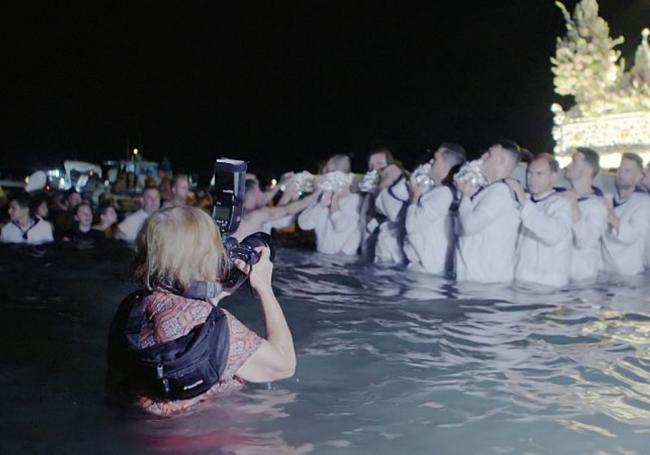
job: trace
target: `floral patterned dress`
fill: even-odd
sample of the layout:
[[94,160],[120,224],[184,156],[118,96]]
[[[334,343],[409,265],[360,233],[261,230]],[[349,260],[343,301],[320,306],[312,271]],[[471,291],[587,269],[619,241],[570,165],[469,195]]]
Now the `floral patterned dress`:
[[[142,411],[161,416],[165,416],[188,413],[198,408],[200,404],[218,395],[241,389],[245,382],[234,375],[244,363],[260,346],[262,339],[246,327],[225,309],[218,309],[225,314],[229,330],[229,349],[226,366],[220,381],[206,392],[196,397],[185,400],[164,401],[142,396],[138,398],[136,404]],[[144,348],[172,340],[185,335],[198,325],[204,322],[214,307],[208,301],[188,299],[164,290],[156,290],[145,298],[145,314],[147,321],[143,326],[140,335],[140,347]]]

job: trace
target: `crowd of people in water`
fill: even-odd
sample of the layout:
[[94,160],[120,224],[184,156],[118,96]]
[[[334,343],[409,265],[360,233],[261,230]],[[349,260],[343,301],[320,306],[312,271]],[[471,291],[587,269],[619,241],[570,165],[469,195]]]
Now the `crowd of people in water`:
[[[305,172],[287,172],[277,184],[264,189],[255,175],[247,173],[242,220],[234,236],[240,240],[251,233],[295,226],[304,231],[314,231],[317,251],[327,254],[359,255],[378,264],[403,265],[414,270],[464,281],[487,283],[521,282],[555,286],[595,279],[602,270],[628,276],[642,273],[650,263],[650,162],[646,168],[639,155],[624,152],[614,178],[615,190],[608,194],[595,186],[594,179],[600,171],[599,154],[588,148],[576,148],[569,164],[562,170],[554,156],[544,153],[534,155],[507,141],[492,144],[473,165],[478,166],[480,178],[459,175],[468,165],[464,147],[451,143],[442,143],[425,166],[408,173],[385,147],[369,151],[367,173],[363,178],[351,173],[351,161],[347,155],[334,155],[321,165],[318,177]],[[53,199],[46,193],[13,193],[8,210],[10,219],[1,229],[0,242],[38,244],[59,240],[66,241],[135,240],[146,219],[163,208],[194,205],[210,212],[212,201],[208,190],[197,195],[190,191],[188,175],[177,174],[163,182],[150,182],[141,193],[139,206],[120,220],[110,191],[100,197],[97,206],[72,189]]]

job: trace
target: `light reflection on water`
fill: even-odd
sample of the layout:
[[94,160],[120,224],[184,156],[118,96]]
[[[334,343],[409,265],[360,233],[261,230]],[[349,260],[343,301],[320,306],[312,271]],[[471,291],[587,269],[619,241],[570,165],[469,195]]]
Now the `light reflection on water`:
[[[103,400],[104,352],[107,327],[118,301],[132,288],[128,278],[129,249],[114,247],[78,251],[68,246],[54,246],[47,250],[0,249],[0,312],[5,330],[3,355],[0,359],[0,385],[3,395],[0,453],[253,453],[442,453],[457,454],[646,453],[650,429],[650,287],[647,276],[560,290],[468,285],[457,286],[440,279],[406,271],[376,268],[344,258],[334,258],[296,250],[280,250],[276,263],[275,284],[295,337],[299,363],[295,378],[268,386],[249,386],[244,392],[225,398],[193,416],[162,420],[120,413],[108,407]],[[244,289],[224,305],[251,326],[261,331],[258,307]]]

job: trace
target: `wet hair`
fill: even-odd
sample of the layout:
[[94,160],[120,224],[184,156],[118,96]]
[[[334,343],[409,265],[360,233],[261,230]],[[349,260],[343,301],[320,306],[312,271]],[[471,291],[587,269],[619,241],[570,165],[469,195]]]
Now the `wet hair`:
[[329,160],[333,160],[337,170],[348,174],[351,170],[351,164],[349,156],[342,154],[336,154],[329,158]]
[[500,146],[515,163],[519,162],[522,156],[521,153],[521,148],[516,142],[509,140],[500,140],[493,144]]
[[452,168],[458,165],[463,163],[466,159],[466,154],[465,149],[461,146],[455,143],[450,143],[444,142],[440,144],[439,148],[443,150],[443,155],[445,159],[450,165]]
[[635,162],[639,168],[643,173],[644,170],[643,161],[641,157],[638,154],[629,152],[626,152],[622,154],[621,161],[626,159]]
[[585,160],[592,169],[592,177],[594,177],[600,172],[599,156],[597,152],[590,148],[584,147],[578,147],[575,151],[580,153],[584,156]]
[[22,208],[28,208],[29,210],[31,203],[31,197],[28,193],[24,191],[20,191],[20,192],[14,194],[10,199],[10,201],[16,201],[17,204]]
[[532,159],[529,164],[535,161],[540,160],[545,160],[548,164],[551,172],[555,173],[559,172],[560,167],[558,161],[554,157],[554,156],[548,153],[541,153],[534,155]]

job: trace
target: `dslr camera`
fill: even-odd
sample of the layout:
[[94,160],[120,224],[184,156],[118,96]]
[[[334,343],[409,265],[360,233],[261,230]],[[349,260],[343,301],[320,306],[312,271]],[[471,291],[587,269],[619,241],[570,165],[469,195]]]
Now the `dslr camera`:
[[[243,209],[247,163],[239,160],[225,159],[217,159],[214,168],[214,178],[212,217],[220,230],[225,248],[231,262],[238,259],[251,266],[259,262],[260,256],[255,249],[259,247],[269,247],[272,261],[274,257],[274,249],[270,235],[260,232],[249,235],[240,242],[232,236],[239,226]],[[247,276],[233,265],[222,283],[224,289],[234,291],[246,281]]]

